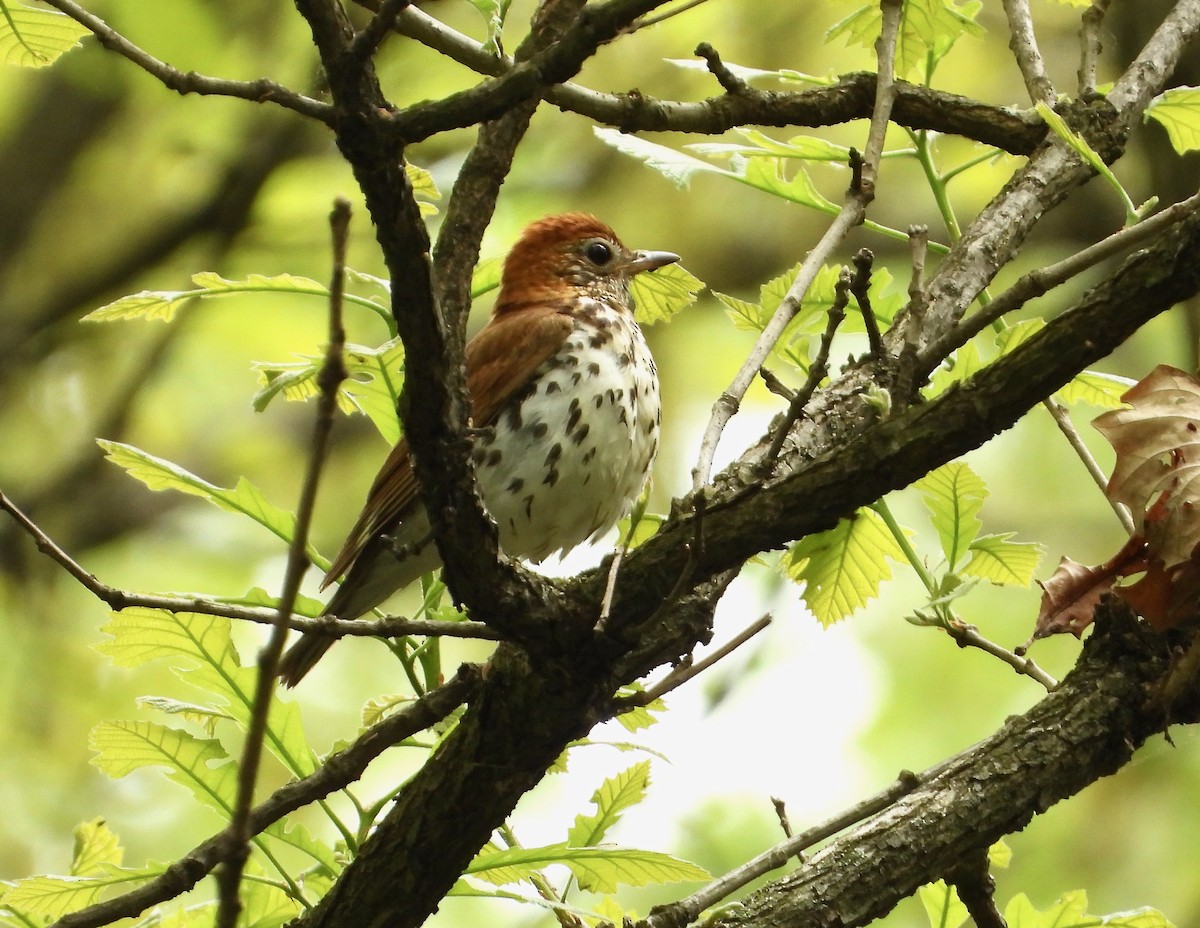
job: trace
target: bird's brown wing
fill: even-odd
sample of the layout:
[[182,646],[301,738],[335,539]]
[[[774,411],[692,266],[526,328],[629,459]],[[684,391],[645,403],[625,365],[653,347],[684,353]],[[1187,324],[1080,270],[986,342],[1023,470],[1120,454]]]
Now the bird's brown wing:
[[[466,346],[465,364],[473,427],[492,425],[504,402],[525,387],[540,365],[560,348],[572,330],[573,322],[567,308],[543,304],[512,310],[492,319]],[[370,540],[399,521],[407,508],[418,500],[418,490],[408,443],[402,438],[390,452],[368,492],[366,504],[324,579],[322,589],[349,571]]]

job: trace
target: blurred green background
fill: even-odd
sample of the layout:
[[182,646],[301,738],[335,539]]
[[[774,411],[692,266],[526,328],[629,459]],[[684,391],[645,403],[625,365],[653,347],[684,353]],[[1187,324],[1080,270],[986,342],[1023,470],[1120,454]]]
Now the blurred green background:
[[[317,352],[327,324],[319,300],[236,297],[189,307],[175,323],[79,323],[86,312],[137,289],[185,289],[192,272],[299,274],[325,281],[330,270],[326,213],[338,193],[360,200],[326,133],[268,105],[175,95],[90,39],[49,70],[0,69],[0,486],[91,572],[118,588],[237,595],[254,585],[278,589],[285,551],[269,534],[195,499],[149,491],[103,460],[96,437],[127,441],[226,487],[245,474],[279,505],[295,506],[312,409],[278,400],[261,414],[251,409],[256,363]],[[680,854],[720,873],[779,839],[769,796],[782,797],[797,830],[972,743],[1039,699],[1039,687],[996,661],[902,620],[922,600],[915,580],[902,567],[868,610],[822,630],[771,568],[756,565],[732,588],[718,616],[718,642],[769,610],[776,620],[765,634],[669,700],[673,711],[640,739],[672,760],[655,762],[655,787],[615,836],[624,842]],[[144,694],[189,695],[168,668],[117,669],[94,651],[107,610],[0,518],[0,880],[66,869],[75,824],[101,815],[125,841],[128,864],[175,858],[222,824],[153,771],[111,781],[88,764],[87,731],[102,719],[147,717],[134,701]],[[633,247],[671,249],[711,288],[755,300],[761,283],[799,261],[820,235],[828,218],[713,176],[681,189],[597,140],[587,119],[542,106],[503,192],[484,252],[499,256],[526,222],[550,212],[581,208],[601,216]],[[1095,913],[1156,905],[1179,925],[1200,924],[1195,848],[1200,805],[1190,794],[1200,769],[1196,732],[1183,728],[1147,746],[1129,767],[1041,817],[1010,841],[1015,861],[997,876],[1001,901],[1022,890],[1043,907],[1067,889],[1087,888]],[[866,49],[823,44],[823,31],[855,8],[851,2],[714,1],[602,49],[578,78],[587,87],[687,100],[719,92],[711,76],[671,64],[709,40],[730,63],[827,75],[873,67]],[[1097,563],[1121,544],[1119,525],[1045,414],[1035,414],[969,458],[991,487],[984,528],[1045,545],[1041,578],[1064,556]],[[310,88],[316,68],[306,29],[289,4],[181,0],[156,4],[88,3],[123,34],[181,70]],[[654,506],[661,510],[688,485],[700,430],[752,341],[709,298],[649,334],[663,379],[666,441],[654,474]],[[399,688],[394,661],[373,641],[346,642],[296,694],[318,751],[353,733],[364,700]],[[367,421],[339,418],[313,536],[326,554],[338,547],[387,448]],[[1000,105],[1026,106],[998,3],[980,11],[985,37],[963,39],[938,69],[934,85]],[[514,827],[524,842],[558,841],[601,780],[634,760],[600,745],[573,752],[570,772],[552,777],[520,806]],[[1123,210],[1111,191],[1093,183],[1047,220],[1004,281],[1119,228]],[[472,85],[476,76],[399,37],[381,55],[384,84],[400,106]],[[1151,125],[1115,169],[1136,200],[1180,198],[1197,165],[1174,157]],[[1136,378],[1160,362],[1195,367],[1195,334],[1180,309],[1143,330],[1102,368]],[[930,194],[912,161],[886,160],[871,217],[898,228],[928,222],[935,239],[947,240]],[[1036,592],[984,589],[962,602],[962,617],[1010,648],[1028,638],[1037,606]],[[1076,82],[1078,10],[1033,0],[1051,76],[1066,93]],[[1106,28],[1102,80],[1111,80],[1167,4],[1117,4]],[[549,923],[546,915],[510,904],[448,901],[436,925]],[[964,226],[1017,163],[1004,158],[957,179],[951,193]],[[463,130],[430,141],[409,152],[447,192],[473,134]],[[725,461],[760,432],[780,402],[757,387],[721,443]],[[866,244],[899,280],[907,280],[905,246],[859,230],[844,244],[843,260]],[[357,205],[349,263],[360,271],[383,272],[364,209]],[[1037,645],[1031,655],[1057,677],[1069,670],[1079,644],[1057,638]],[[458,29],[480,36],[482,21],[467,3],[444,0],[426,8]],[[377,317],[350,310],[349,340],[373,346],[387,337]],[[369,775],[382,790],[413,760],[394,750]],[[812,171],[824,195],[839,202],[847,172],[830,166]],[[1053,315],[1098,271],[1030,307]],[[918,499],[900,494],[894,507],[915,528],[926,526]],[[911,900],[882,923],[895,928],[926,923]],[[863,122],[814,134],[862,147]],[[973,155],[973,146],[949,138],[938,148],[948,166]],[[515,48],[531,5],[515,2],[505,43]],[[663,893],[623,897],[643,914]],[[477,646],[446,649],[450,660],[486,654]],[[239,628],[248,661],[260,632]],[[557,568],[566,571],[599,558],[595,550]],[[654,140],[676,147],[702,139],[662,136]],[[926,529],[917,541],[932,556],[936,545]],[[858,345],[834,345],[838,364]],[[1076,408],[1083,427],[1097,410]],[[889,147],[907,144],[894,126]],[[605,728],[597,739],[629,740]]]

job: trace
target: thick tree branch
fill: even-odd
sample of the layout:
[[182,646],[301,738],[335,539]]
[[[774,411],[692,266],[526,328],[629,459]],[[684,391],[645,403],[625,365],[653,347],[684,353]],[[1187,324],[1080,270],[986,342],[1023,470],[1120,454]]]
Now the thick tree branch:
[[[1079,663],[1059,688],[1026,713],[1011,719],[994,735],[950,761],[939,773],[870,821],[822,848],[792,873],[744,899],[736,912],[712,921],[714,928],[751,928],[768,925],[821,925],[825,928],[848,928],[865,925],[887,913],[899,900],[981,854],[1000,837],[1023,828],[1034,815],[1123,766],[1146,740],[1173,724],[1195,723],[1200,717],[1200,692],[1194,685],[1169,715],[1150,697],[1170,669],[1170,652],[1160,637],[1141,624],[1116,599],[1109,599],[1098,611],[1095,634],[1086,643]],[[647,921],[659,928],[678,923],[652,918]]]
[[[641,623],[656,602],[666,596],[685,566],[699,582],[712,572],[732,569],[757,553],[834,526],[840,518],[973,449],[1014,424],[1029,409],[1120,344],[1147,321],[1200,290],[1200,264],[1193,259],[1200,246],[1200,215],[1191,215],[1151,248],[1134,255],[1113,275],[1016,350],[934,399],[875,425],[851,410],[840,420],[831,412],[821,423],[836,437],[810,457],[780,459],[781,478],[757,486],[746,460],[733,464],[720,483],[726,489],[710,495],[704,520],[704,550],[697,554],[688,548],[693,532],[691,516],[676,515],[626,559],[608,630],[617,637]],[[595,596],[602,578],[594,571],[579,583]]]
[[[665,100],[642,94],[605,94],[573,83],[560,83],[547,90],[544,98],[558,108],[628,132],[667,131],[715,135],[739,126],[821,127],[870,117],[876,94],[874,73],[858,72],[842,76],[835,85],[802,91],[763,91],[747,85],[737,94],[725,94],[700,101]],[[1013,154],[1029,154],[1045,136],[1045,125],[1030,111],[1019,111],[898,80],[892,121],[912,129],[929,129],[982,142]],[[481,74],[500,77],[514,67],[510,57],[493,55],[482,44],[450,28],[417,7],[408,7],[396,17],[395,29]],[[380,0],[356,0],[362,6],[378,11]]]

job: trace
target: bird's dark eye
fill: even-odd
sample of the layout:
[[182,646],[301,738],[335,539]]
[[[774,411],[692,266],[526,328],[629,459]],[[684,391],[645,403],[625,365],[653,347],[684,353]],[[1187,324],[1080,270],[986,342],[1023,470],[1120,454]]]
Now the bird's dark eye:
[[606,243],[598,240],[590,242],[585,246],[584,253],[585,257],[592,263],[598,266],[602,266],[608,263],[613,258],[613,249]]

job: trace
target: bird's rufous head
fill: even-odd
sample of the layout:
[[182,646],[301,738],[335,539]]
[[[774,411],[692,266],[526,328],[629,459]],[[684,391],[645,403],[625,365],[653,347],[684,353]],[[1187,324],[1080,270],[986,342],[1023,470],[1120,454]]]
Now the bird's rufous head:
[[580,295],[608,302],[617,307],[631,307],[629,280],[639,272],[655,269],[679,260],[678,254],[656,251],[633,251],[624,246],[610,227],[589,215],[580,212],[545,217],[527,226],[505,260],[499,294],[493,313],[497,315],[537,303],[554,303]]

